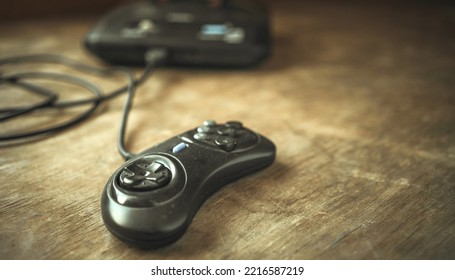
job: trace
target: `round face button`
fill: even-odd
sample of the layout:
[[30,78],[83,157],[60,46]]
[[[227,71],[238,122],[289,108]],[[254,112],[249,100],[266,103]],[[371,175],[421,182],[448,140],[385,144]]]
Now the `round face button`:
[[233,151],[235,148],[237,144],[237,140],[236,142],[232,137],[224,136],[217,136],[215,140],[215,144],[227,152]]
[[230,121],[226,122],[225,126],[232,128],[239,128],[237,129],[243,128],[243,126],[242,122],[236,121]]
[[202,133],[212,133],[214,129],[213,127],[207,126],[201,126],[197,128],[197,132]]
[[210,138],[210,136],[208,134],[200,132],[197,133],[193,135],[194,139],[199,140],[209,140]]
[[216,126],[216,122],[213,120],[206,120],[203,122],[203,126],[206,126],[211,127]]
[[223,126],[224,127],[220,127],[217,131],[217,133],[223,135],[232,137],[236,137],[237,133],[237,130],[235,128]]
[[126,190],[133,191],[137,191],[141,192],[154,190],[165,186],[169,183],[172,177],[171,171],[167,167],[161,163],[157,161],[150,161],[146,159],[142,158],[132,162],[132,163],[124,167],[122,171],[119,176],[119,185]]

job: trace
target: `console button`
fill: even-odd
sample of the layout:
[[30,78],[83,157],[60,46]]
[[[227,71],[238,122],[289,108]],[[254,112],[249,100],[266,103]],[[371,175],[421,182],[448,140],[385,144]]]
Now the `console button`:
[[195,134],[194,135],[193,137],[197,140],[206,140],[210,139],[210,136],[209,135],[205,133],[200,132]]
[[122,171],[119,176],[119,185],[126,190],[133,191],[137,191],[141,192],[154,190],[165,186],[169,183],[172,177],[171,171],[167,167],[161,163],[156,161],[150,161],[146,159],[140,159],[124,167]]
[[236,147],[237,145],[237,141],[235,141],[232,137],[224,136],[217,136],[215,140],[215,144],[219,147],[227,152],[233,151]]
[[220,127],[217,131],[217,133],[223,135],[232,137],[236,137],[237,135],[237,130],[235,128],[229,127],[223,126],[225,127]]
[[203,122],[203,126],[206,126],[211,127],[216,126],[216,122],[213,120],[206,120]]
[[187,143],[197,143],[198,145],[202,145],[209,148],[221,149],[228,152],[241,152],[252,148],[258,143],[259,139],[257,135],[252,131],[244,127],[242,123],[238,121],[230,121],[226,123],[222,123],[218,124],[213,121],[205,121],[204,124],[194,129],[187,132],[183,135],[179,136],[181,140]]
[[180,143],[173,147],[172,152],[173,153],[175,154],[180,152],[187,148],[188,146],[187,144],[182,142],[183,143]]
[[213,127],[207,126],[201,126],[197,128],[197,132],[202,133],[213,133],[214,129]]
[[230,121],[226,122],[225,126],[227,127],[241,129],[239,128],[243,128],[243,124],[241,122],[237,121]]

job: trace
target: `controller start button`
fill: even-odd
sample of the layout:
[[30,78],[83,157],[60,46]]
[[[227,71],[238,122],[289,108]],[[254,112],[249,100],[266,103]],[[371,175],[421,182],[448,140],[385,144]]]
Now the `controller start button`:
[[133,191],[137,191],[142,192],[154,190],[165,186],[169,183],[172,177],[171,171],[163,164],[157,161],[149,160],[143,158],[138,160],[137,160],[126,166],[123,169],[119,174],[118,179],[119,186],[126,190]]

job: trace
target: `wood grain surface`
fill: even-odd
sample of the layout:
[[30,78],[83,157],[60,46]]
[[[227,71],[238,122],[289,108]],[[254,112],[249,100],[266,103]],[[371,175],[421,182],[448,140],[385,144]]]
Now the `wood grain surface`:
[[[143,251],[126,245],[111,235],[103,224],[100,213],[100,195],[108,178],[123,161],[115,147],[123,101],[120,97],[106,104],[95,116],[77,126],[42,140],[0,146],[0,259],[455,259],[455,43],[455,7],[450,4],[421,1],[397,4],[391,3],[270,1],[273,33],[273,55],[257,68],[233,71],[168,68],[159,70],[138,91],[129,123],[127,141],[131,151],[138,152],[212,118],[222,122],[235,119],[273,139],[277,147],[277,160],[270,168],[230,184],[211,197],[202,207],[185,235],[174,244],[157,250]],[[80,41],[96,17],[2,22],[0,26],[0,56],[37,53],[61,54],[94,65],[103,64],[84,50]],[[0,124],[0,134],[60,121],[76,112],[62,110],[57,112],[40,112],[29,118]],[[33,101],[32,97],[18,89],[0,83],[1,107]],[[0,73],[34,69],[67,73],[65,68],[47,64],[2,67]],[[40,81],[59,90],[66,99],[86,96],[83,90],[63,84]],[[90,77],[106,90],[122,86],[125,82],[120,78]]]

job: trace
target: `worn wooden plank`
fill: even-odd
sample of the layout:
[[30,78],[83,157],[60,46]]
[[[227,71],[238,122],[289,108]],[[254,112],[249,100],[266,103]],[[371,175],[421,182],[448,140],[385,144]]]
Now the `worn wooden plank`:
[[[278,150],[277,162],[268,169],[234,182],[217,193],[203,206],[186,234],[175,244],[158,250],[142,251],[123,244],[107,231],[101,220],[99,202],[105,182],[122,161],[116,150],[115,141],[123,102],[122,97],[112,101],[95,117],[67,131],[44,140],[20,145],[8,145],[0,147],[0,258],[5,259],[453,259],[455,255],[455,103],[454,12],[445,6],[421,2],[410,5],[378,3],[373,7],[366,4],[309,3],[277,1],[270,3],[273,13],[274,53],[266,63],[258,68],[238,71],[221,71],[178,69],[162,69],[139,90],[131,117],[127,142],[132,151],[139,151],[196,125],[205,119],[229,120],[237,119],[268,136],[276,143]],[[69,19],[4,23],[0,24],[0,55],[44,52],[59,53],[91,63],[96,62],[79,47],[81,38],[94,19]],[[29,100],[18,91],[1,85],[2,105],[15,100]],[[66,113],[41,115],[23,122],[0,126],[0,132],[47,118],[52,121]],[[95,79],[107,90],[123,84],[119,79]],[[62,91],[81,96],[81,92],[59,85]],[[61,71],[65,69],[47,65],[43,69]]]

